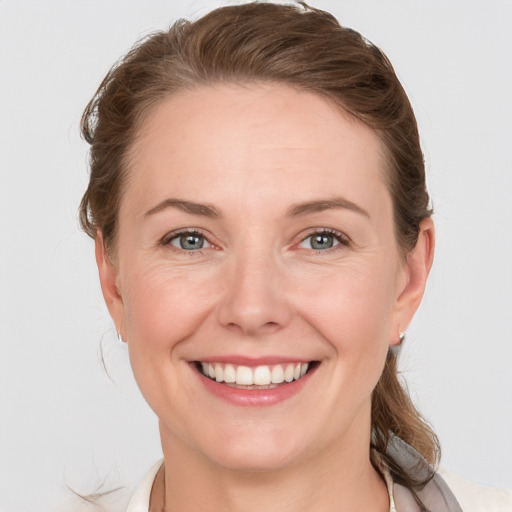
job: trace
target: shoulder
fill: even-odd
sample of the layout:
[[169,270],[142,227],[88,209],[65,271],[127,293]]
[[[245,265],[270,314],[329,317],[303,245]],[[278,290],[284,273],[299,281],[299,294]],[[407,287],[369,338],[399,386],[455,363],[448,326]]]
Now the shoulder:
[[481,486],[472,482],[468,481],[441,468],[439,472],[448,485],[460,504],[464,512],[512,512],[512,490]]
[[[426,507],[434,512],[512,512],[512,490],[501,489],[481,486],[463,479],[441,468],[438,472],[412,447],[397,436],[392,436],[385,453],[400,466],[419,481],[429,481],[422,489],[416,491],[416,495]],[[398,512],[416,512],[418,508],[414,495],[405,488],[395,483],[395,500]]]
[[[428,510],[435,512],[512,512],[512,490],[502,489],[482,486],[468,481],[441,469],[424,488],[416,492],[418,497]],[[422,511],[410,490],[400,485],[395,483],[393,491],[397,512],[419,512]]]

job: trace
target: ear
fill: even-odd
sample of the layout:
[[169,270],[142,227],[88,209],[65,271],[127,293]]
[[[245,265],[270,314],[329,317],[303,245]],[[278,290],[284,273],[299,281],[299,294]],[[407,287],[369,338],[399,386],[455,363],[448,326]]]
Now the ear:
[[118,270],[109,257],[106,249],[102,232],[98,230],[95,239],[95,251],[96,261],[98,269],[101,287],[104,299],[110,314],[114,322],[118,334],[120,334],[122,339],[126,339],[123,332],[124,322],[124,306],[121,295],[118,288]]
[[418,239],[416,245],[406,256],[406,261],[401,271],[401,277],[395,307],[395,312],[394,319],[390,327],[392,331],[389,333],[390,345],[399,345],[401,341],[399,338],[399,332],[404,332],[410,323],[420,304],[424,293],[428,277],[432,266],[435,246],[435,233],[434,224],[431,218],[425,218],[420,224],[420,229]]

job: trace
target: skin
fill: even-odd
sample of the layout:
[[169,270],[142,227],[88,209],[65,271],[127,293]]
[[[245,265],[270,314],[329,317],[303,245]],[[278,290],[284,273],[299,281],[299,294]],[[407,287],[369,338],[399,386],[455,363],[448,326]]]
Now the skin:
[[[166,466],[152,492],[152,510],[162,510],[163,494],[170,510],[185,511],[387,511],[389,503],[384,482],[369,462],[371,394],[381,374],[389,346],[398,343],[398,332],[406,329],[421,299],[433,257],[434,231],[430,218],[423,221],[417,245],[405,260],[395,238],[391,197],[384,181],[385,168],[381,143],[375,133],[319,96],[277,84],[219,85],[175,94],[156,107],[146,118],[130,151],[130,169],[119,212],[119,235],[114,259],[106,254],[100,231],[96,240],[96,254],[103,292],[115,325],[128,343],[132,368],[142,392],[158,417]],[[301,391],[283,402],[267,407],[240,407],[220,399],[206,390],[190,361],[214,357],[222,362],[222,355],[295,358],[320,362]],[[206,238],[202,250],[182,250],[175,235],[183,229],[194,230]],[[218,216],[208,216],[161,204],[169,198],[208,205]],[[333,248],[314,250],[311,245],[311,234],[326,231]],[[304,208],[304,203],[315,203],[317,208]],[[317,206],[336,199],[325,208]]]

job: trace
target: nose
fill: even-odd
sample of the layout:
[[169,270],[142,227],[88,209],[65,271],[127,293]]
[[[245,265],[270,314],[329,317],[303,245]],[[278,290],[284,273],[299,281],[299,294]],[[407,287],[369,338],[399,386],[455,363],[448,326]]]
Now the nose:
[[218,310],[218,320],[225,327],[247,335],[254,336],[273,333],[281,329],[289,323],[291,316],[291,309],[284,284],[284,270],[281,263],[269,252],[268,254],[246,255],[239,256],[229,266],[224,284],[224,292]]

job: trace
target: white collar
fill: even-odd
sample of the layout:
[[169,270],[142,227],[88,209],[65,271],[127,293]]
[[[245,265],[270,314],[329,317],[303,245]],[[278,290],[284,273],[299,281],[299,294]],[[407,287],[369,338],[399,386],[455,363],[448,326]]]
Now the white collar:
[[161,459],[153,465],[140,484],[130,501],[126,512],[148,512],[149,508],[150,498],[152,488],[155,477],[163,463],[163,459]]

